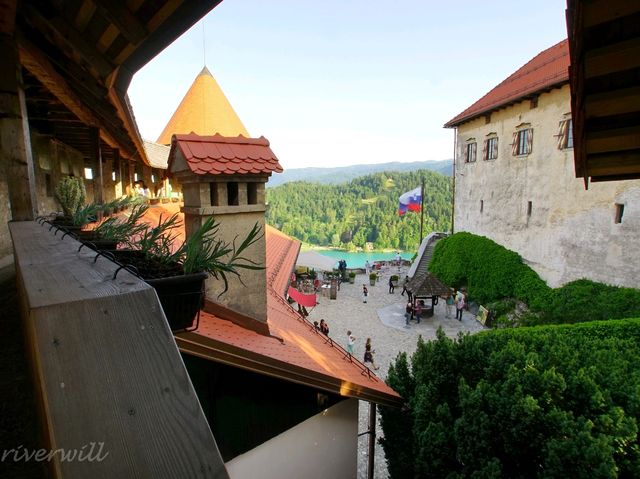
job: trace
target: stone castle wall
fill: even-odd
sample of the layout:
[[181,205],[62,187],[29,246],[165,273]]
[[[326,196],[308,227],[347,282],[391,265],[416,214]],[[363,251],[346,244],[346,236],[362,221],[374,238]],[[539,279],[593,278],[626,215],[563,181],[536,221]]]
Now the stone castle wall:
[[[457,131],[455,213],[455,231],[467,231],[488,237],[509,249],[514,250],[553,287],[582,277],[605,283],[640,288],[640,180],[592,183],[586,191],[582,180],[574,177],[573,149],[558,150],[557,141],[560,121],[567,118],[570,111],[570,94],[568,84],[540,95],[536,107],[532,108],[529,99],[492,113],[490,121],[482,117],[459,126]],[[533,128],[533,148],[529,155],[517,157],[512,155],[511,146],[514,130],[526,122]],[[482,157],[482,143],[491,132],[498,135],[498,158],[485,162]],[[465,164],[465,145],[472,137],[477,141],[477,162]],[[615,223],[617,203],[625,206],[622,223]]]

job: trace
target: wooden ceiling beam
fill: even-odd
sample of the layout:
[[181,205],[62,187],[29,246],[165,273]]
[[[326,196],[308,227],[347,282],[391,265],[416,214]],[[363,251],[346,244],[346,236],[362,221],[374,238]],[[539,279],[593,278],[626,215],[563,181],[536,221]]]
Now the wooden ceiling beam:
[[586,118],[595,118],[604,117],[636,112],[640,112],[640,87],[634,87],[625,89],[608,91],[603,93],[593,94],[586,97],[585,104]]
[[587,2],[584,8],[583,27],[588,28],[615,20],[634,14],[638,12],[638,6],[634,1],[626,0],[595,0]]
[[586,151],[587,155],[615,152],[620,152],[628,150],[640,149],[640,126],[629,127],[592,132],[586,132]]
[[86,102],[76,96],[75,91],[62,76],[58,74],[45,55],[33,45],[22,35],[18,35],[18,45],[21,63],[26,68],[68,109],[86,125],[100,128],[103,139],[113,147],[117,147],[129,155],[133,155],[129,146],[126,142],[119,141],[109,128],[105,128],[104,121],[96,116],[93,110],[87,107]]
[[589,176],[616,176],[628,174],[632,174],[636,175],[640,174],[640,149],[626,153],[604,154],[593,156],[588,157],[587,171]]
[[49,18],[45,18],[31,5],[24,3],[22,6],[23,13],[28,20],[35,28],[41,32],[49,32],[51,37],[49,40],[60,49],[69,53],[79,55],[89,69],[95,70],[99,78],[104,79],[108,77],[115,68],[98,50],[87,41],[86,37],[76,30],[66,19],[59,15]]
[[101,14],[110,22],[118,28],[120,34],[130,43],[136,45],[143,41],[147,37],[149,33],[145,27],[128,9],[122,2],[110,0],[92,0]]
[[585,78],[591,78],[632,69],[640,67],[640,37],[588,51],[585,56]]

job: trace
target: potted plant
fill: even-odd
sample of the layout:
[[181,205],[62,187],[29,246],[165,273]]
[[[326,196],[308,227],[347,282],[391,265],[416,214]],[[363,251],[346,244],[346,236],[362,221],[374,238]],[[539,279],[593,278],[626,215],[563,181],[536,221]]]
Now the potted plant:
[[371,286],[375,286],[377,278],[377,274],[374,272],[373,272],[369,274],[370,284]]
[[399,276],[397,275],[392,275],[390,278],[391,281],[394,287],[396,287],[398,286]]
[[228,275],[234,275],[241,279],[239,269],[264,269],[262,266],[243,256],[244,251],[257,241],[262,236],[257,222],[240,245],[236,246],[235,241],[228,243],[217,238],[219,224],[212,218],[207,219],[189,238],[176,247],[174,243],[176,239],[175,229],[181,227],[177,213],[165,220],[161,218],[157,226],[145,225],[139,239],[131,250],[117,250],[112,253],[120,263],[134,266],[142,279],[155,288],[172,331],[182,330],[191,327],[196,315],[202,306],[204,294],[204,282],[210,275],[224,282],[223,295],[228,289]]
[[86,192],[82,178],[68,176],[62,178],[55,189],[54,194],[62,209],[62,215],[59,215],[52,221],[56,224],[66,228],[72,231],[79,231],[86,222],[88,215],[92,212],[83,208],[84,203],[86,196]]
[[110,217],[103,221],[93,229],[80,231],[78,234],[79,239],[93,248],[97,250],[115,250],[121,244],[125,244],[130,247],[133,243],[133,239],[140,235],[147,226],[140,220],[148,208],[146,205],[139,204],[132,209],[128,218],[116,217]]
[[349,273],[349,282],[350,284],[354,284],[355,282],[356,273],[352,271],[350,272]]

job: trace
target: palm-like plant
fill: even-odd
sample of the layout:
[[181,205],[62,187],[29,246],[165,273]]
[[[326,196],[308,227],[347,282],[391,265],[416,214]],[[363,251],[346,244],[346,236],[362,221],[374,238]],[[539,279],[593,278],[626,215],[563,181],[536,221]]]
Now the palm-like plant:
[[220,295],[224,294],[228,289],[228,274],[236,275],[243,284],[238,269],[257,270],[265,268],[242,254],[262,237],[261,229],[256,222],[240,245],[236,246],[237,236],[230,245],[217,237],[220,224],[215,222],[214,218],[210,216],[178,249],[174,254],[175,261],[181,263],[186,274],[197,272],[207,272],[217,279],[221,279],[224,283],[224,288]]

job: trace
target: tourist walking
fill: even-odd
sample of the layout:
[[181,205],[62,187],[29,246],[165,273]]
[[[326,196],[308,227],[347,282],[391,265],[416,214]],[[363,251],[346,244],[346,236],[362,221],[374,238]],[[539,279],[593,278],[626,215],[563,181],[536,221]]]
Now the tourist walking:
[[372,349],[371,343],[371,339],[367,338],[365,346],[364,360],[365,366],[367,362],[368,363],[371,363],[372,367],[377,371],[380,367],[375,364],[374,359],[375,350]]
[[389,293],[392,294],[394,293],[394,290],[395,286],[393,280],[392,281],[392,276],[390,276],[388,284],[389,286]]
[[347,352],[350,356],[353,355],[354,350],[354,346],[356,338],[352,335],[351,331],[347,331]]
[[413,306],[411,301],[408,301],[406,306],[405,309],[405,314],[406,326],[408,327],[412,318],[413,312]]
[[446,318],[450,318],[451,316],[452,306],[453,308],[454,302],[453,295],[451,291],[449,291],[445,298],[445,302],[446,314],[445,313]]
[[363,293],[362,291],[363,297],[363,303],[367,303],[368,295],[368,290],[365,284],[363,284]]
[[406,291],[409,297],[409,301],[411,298],[411,294],[407,287],[409,280],[409,279],[408,275],[406,275],[403,281],[403,288],[401,294],[401,296],[404,296],[404,294]]
[[321,319],[319,327],[320,332],[327,336],[329,335],[329,328],[327,323],[326,323],[324,319]]
[[414,309],[415,311],[415,316],[418,324],[420,323],[421,319],[422,310],[424,306],[424,301],[422,300],[418,300],[420,301],[417,301]]
[[366,260],[365,263],[365,270],[367,275],[369,275],[371,268],[371,266],[368,260]]
[[464,293],[460,290],[459,290],[456,295],[455,306],[456,304],[456,319],[462,322],[463,310],[465,306],[465,297]]

